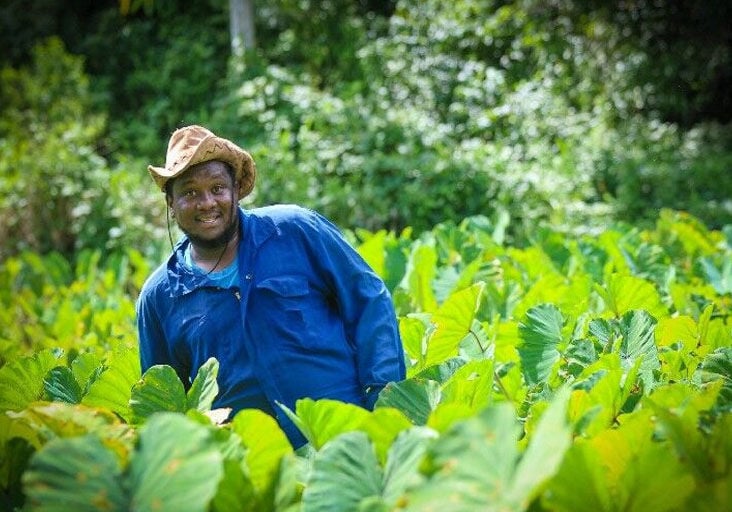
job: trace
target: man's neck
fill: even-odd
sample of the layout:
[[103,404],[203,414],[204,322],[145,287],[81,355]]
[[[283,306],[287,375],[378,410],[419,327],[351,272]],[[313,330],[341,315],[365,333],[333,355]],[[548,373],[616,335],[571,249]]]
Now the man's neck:
[[219,247],[213,248],[206,248],[198,246],[192,242],[191,247],[191,257],[194,263],[200,268],[207,272],[222,270],[232,264],[236,257],[239,238],[237,231],[232,238],[225,244]]

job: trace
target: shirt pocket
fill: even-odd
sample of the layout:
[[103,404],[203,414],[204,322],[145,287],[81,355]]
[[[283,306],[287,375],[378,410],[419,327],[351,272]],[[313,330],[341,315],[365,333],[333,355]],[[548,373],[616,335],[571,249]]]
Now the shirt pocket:
[[256,284],[256,289],[272,294],[273,298],[278,298],[285,303],[294,303],[306,297],[309,293],[309,287],[307,279],[301,276],[285,275],[265,279]]
[[312,308],[309,304],[311,299],[308,281],[304,276],[288,275],[266,278],[255,285],[256,292],[256,298],[250,299],[256,311],[256,321],[264,331],[270,333],[270,341],[276,345],[297,348],[309,347],[312,342],[308,327],[306,322],[306,318]]

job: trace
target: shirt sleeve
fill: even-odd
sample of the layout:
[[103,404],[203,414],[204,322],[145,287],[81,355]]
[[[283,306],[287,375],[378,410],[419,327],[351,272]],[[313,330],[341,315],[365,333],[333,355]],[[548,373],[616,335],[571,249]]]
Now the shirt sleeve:
[[151,366],[163,364],[173,367],[186,388],[189,381],[185,367],[171,355],[156,305],[153,289],[147,289],[143,288],[136,305],[137,327],[138,331],[141,368],[143,375]]
[[405,362],[403,349],[398,330],[398,324],[392,300],[384,282],[368,265],[360,255],[347,241],[337,227],[317,212],[311,212],[314,220],[314,230],[309,236],[310,243],[315,244],[317,264],[329,281],[343,318],[347,339],[356,348],[359,379],[369,407],[373,406],[379,391],[388,383],[405,379]]
[[138,299],[136,307],[138,336],[139,336],[141,368],[143,373],[155,364],[166,364],[170,359],[167,349],[161,326],[152,303],[151,293],[148,291],[143,291]]

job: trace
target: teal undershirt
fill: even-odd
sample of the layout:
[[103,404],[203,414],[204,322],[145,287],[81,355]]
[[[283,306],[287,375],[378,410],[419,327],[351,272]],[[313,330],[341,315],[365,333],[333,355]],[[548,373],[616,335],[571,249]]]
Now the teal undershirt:
[[191,245],[189,244],[186,248],[184,254],[184,264],[195,272],[206,276],[212,281],[214,285],[223,288],[227,288],[238,287],[238,263],[236,257],[231,264],[223,269],[210,272],[203,269],[194,263],[191,253]]

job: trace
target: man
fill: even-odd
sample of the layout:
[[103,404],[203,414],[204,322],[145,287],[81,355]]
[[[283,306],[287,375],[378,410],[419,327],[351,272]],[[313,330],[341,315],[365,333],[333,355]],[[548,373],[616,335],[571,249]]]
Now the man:
[[295,448],[306,443],[303,436],[276,403],[280,402],[293,410],[297,398],[332,398],[371,409],[385,384],[405,378],[404,356],[391,299],[384,284],[330,222],[317,213],[300,207],[280,205],[244,210],[237,202],[252,191],[256,175],[254,160],[244,149],[200,126],[186,126],[171,134],[164,167],[148,166],[150,174],[165,196],[168,207],[185,236],[173,249],[171,257],[146,280],[137,303],[142,371],[158,363],[173,366],[187,388],[201,366],[210,356],[219,360],[219,393],[213,407],[238,409],[257,408],[275,416]]

